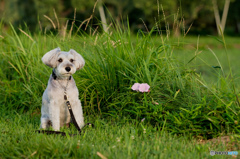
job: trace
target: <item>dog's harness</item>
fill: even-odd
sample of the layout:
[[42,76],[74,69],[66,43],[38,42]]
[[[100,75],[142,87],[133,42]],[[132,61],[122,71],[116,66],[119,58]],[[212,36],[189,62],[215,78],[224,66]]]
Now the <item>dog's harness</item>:
[[[70,102],[68,99],[67,92],[67,88],[68,84],[71,79],[71,76],[70,76],[68,81],[67,82],[66,87],[62,86],[58,80],[57,79],[57,77],[54,71],[53,69],[52,74],[53,79],[58,81],[59,85],[64,89],[64,99],[69,111],[72,121],[74,125],[78,131],[78,132],[80,135],[82,131],[81,129],[78,125],[74,116]],[[50,134],[59,134],[63,136],[66,136],[66,133],[58,131],[42,130],[37,130],[36,132],[45,134],[49,135]],[[86,126],[89,125],[89,126],[93,126],[93,124],[89,123],[88,123],[84,125],[82,129]],[[70,136],[73,136],[77,134],[75,134],[70,134]]]

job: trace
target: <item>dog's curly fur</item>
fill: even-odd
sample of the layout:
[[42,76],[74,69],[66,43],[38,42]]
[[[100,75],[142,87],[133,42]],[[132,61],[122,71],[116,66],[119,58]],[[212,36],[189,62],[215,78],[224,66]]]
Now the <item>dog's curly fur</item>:
[[78,124],[80,128],[84,126],[84,120],[82,108],[81,103],[79,99],[79,93],[75,83],[74,79],[70,76],[80,69],[86,64],[82,56],[72,49],[68,52],[61,51],[59,47],[55,49],[50,51],[45,54],[42,58],[43,63],[52,68],[54,73],[50,75],[47,87],[43,94],[42,100],[41,117],[41,123],[40,128],[45,129],[52,125],[52,128],[56,131],[60,130],[60,126],[61,127],[65,125],[69,125],[71,119],[70,114],[66,105],[64,98],[64,91],[63,87],[67,86],[67,90],[68,100],[70,101],[74,115]]

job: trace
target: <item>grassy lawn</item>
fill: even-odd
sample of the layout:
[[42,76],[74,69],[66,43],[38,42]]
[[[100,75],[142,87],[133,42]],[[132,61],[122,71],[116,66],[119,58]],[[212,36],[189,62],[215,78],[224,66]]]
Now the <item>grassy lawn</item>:
[[[237,69],[240,67],[240,63],[237,61],[240,57],[239,51],[240,47],[240,38],[236,37],[225,37],[225,40],[227,48],[225,51],[223,40],[222,37],[214,36],[205,36],[201,37],[193,36],[185,36],[187,37],[173,38],[173,37],[169,39],[170,43],[175,46],[175,50],[173,51],[172,56],[184,64],[188,65],[190,67],[200,73],[207,83],[211,84],[216,82],[219,77],[219,69],[213,67],[221,65],[226,77],[229,75],[229,65],[227,57],[228,55],[231,69],[233,73],[234,79],[238,88],[240,87],[239,82],[240,84],[240,73]],[[154,40],[156,46],[159,45],[159,37]],[[197,53],[198,55],[189,63],[188,63]]]
[[[39,122],[40,114],[28,114],[30,113],[19,114],[16,112],[11,112],[7,113],[1,112],[5,115],[0,118],[0,147],[1,145],[0,152],[1,158],[105,158],[170,158],[174,159],[176,158],[183,159],[187,158],[191,159],[194,158],[198,159],[205,158],[225,158],[228,156],[215,155],[214,157],[210,156],[210,150],[221,151],[234,151],[239,150],[239,145],[234,145],[234,144],[238,138],[233,136],[231,140],[227,145],[211,142],[202,144],[193,137],[181,135],[179,136],[161,131],[159,127],[154,127],[147,123],[139,121],[130,122],[126,118],[120,119],[103,119],[90,117],[86,117],[86,121],[91,121],[96,126],[93,128],[85,128],[85,133],[80,136],[68,137],[70,136],[64,137],[51,135],[47,136],[48,135],[34,133],[39,127]],[[67,129],[61,129],[67,133],[77,133],[76,129],[72,128],[71,130]]]
[[[210,47],[208,48],[200,49],[201,52],[191,63],[187,64],[194,56],[195,54],[195,50],[191,49],[177,50],[174,55],[178,60],[186,64],[197,72],[202,75],[202,76],[206,81],[206,82],[210,84],[215,83],[217,82],[219,77],[219,73],[222,74],[222,73],[221,69],[217,68],[213,68],[217,66],[222,66],[225,77],[229,76],[230,71],[229,66],[229,64],[226,55],[226,51],[223,49],[216,47]],[[227,50],[227,51],[229,58],[230,64],[234,79],[238,89],[239,89],[240,85],[239,86],[240,81],[239,76],[240,78],[240,73],[238,68],[240,67],[238,60],[240,58],[239,49],[237,48],[231,48]]]
[[[197,37],[192,37],[179,39],[175,38],[167,39],[161,36],[157,38],[150,33],[140,37],[132,35],[127,31],[114,30],[113,34],[98,34],[94,36],[84,35],[63,39],[57,35],[44,35],[40,33],[32,36],[28,33],[24,34],[17,34],[14,28],[1,39],[0,68],[0,114],[0,158],[142,158],[226,158],[226,156],[210,156],[210,151],[239,151],[240,145],[240,125],[240,112],[238,96],[239,92],[239,78],[238,45],[240,40],[236,38],[226,37],[227,49],[227,55],[222,43],[211,37],[201,37],[197,46]],[[80,136],[68,137],[39,134],[33,132],[39,128],[40,116],[41,98],[52,70],[41,62],[42,55],[56,47],[66,51],[72,48],[76,50],[84,57],[86,64],[83,69],[73,75],[79,90],[85,118],[85,122],[94,122],[95,128],[85,128],[85,133]],[[135,83],[149,83],[151,92],[142,93],[131,90],[131,86]],[[61,129],[67,133],[77,133],[73,126],[71,129]],[[235,79],[235,83],[228,77],[231,69]],[[225,136],[219,141],[215,138]],[[221,65],[222,70],[215,67]],[[227,156],[230,158],[238,156]]]

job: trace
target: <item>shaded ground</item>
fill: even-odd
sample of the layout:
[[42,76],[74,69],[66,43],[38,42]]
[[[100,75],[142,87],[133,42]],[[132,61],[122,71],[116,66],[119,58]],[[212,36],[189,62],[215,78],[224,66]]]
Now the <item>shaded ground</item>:
[[[197,144],[210,144],[209,151],[213,150],[212,149],[212,147],[214,147],[218,145],[225,145],[227,148],[226,152],[227,151],[232,151],[239,150],[240,148],[240,136],[238,135],[231,135],[227,136],[219,136],[219,137],[207,140],[201,140],[203,139],[198,140]],[[240,155],[240,154],[236,155],[232,155],[233,158],[238,158],[236,157]],[[217,151],[216,149],[215,151]]]

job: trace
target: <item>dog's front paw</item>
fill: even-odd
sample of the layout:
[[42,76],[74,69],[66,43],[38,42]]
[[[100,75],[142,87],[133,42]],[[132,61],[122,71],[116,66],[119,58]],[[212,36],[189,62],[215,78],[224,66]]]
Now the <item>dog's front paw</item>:
[[83,120],[81,121],[79,121],[77,122],[80,128],[84,127],[85,124]]
[[55,123],[57,122],[53,123],[52,122],[52,127],[55,131],[59,131],[60,129],[60,123]]

